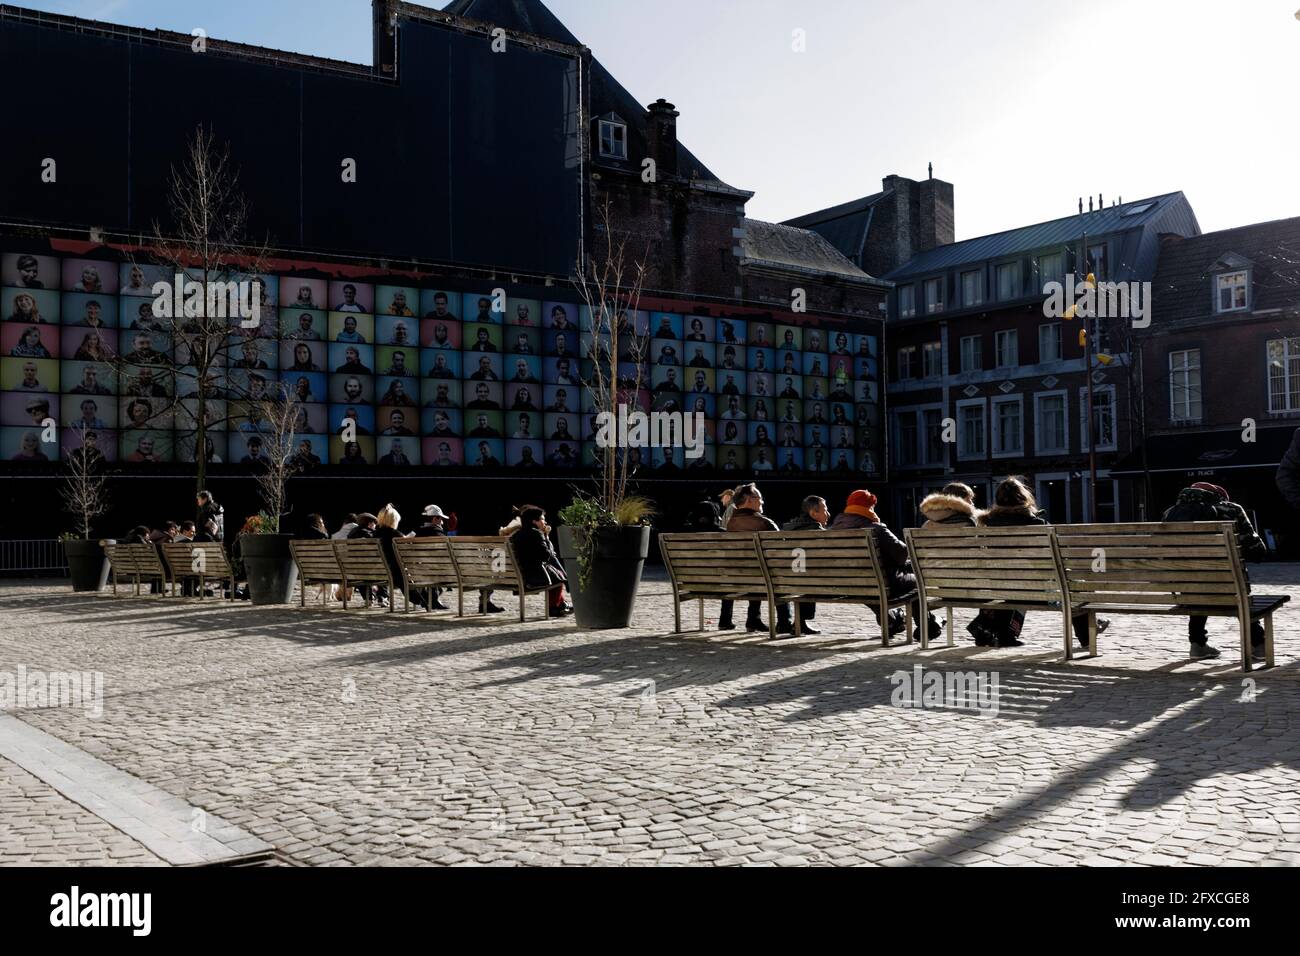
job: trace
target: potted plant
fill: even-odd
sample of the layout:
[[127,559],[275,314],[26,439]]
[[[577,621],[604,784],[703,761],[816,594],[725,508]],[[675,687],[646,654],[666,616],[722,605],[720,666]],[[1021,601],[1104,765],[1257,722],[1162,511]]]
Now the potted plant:
[[[649,518],[654,514],[653,503],[629,490],[635,467],[627,447],[619,447],[618,428],[605,428],[610,439],[599,443],[597,492],[593,495],[575,489],[575,498],[560,511],[559,550],[566,569],[577,625],[591,630],[629,627],[650,540]],[[602,252],[580,263],[574,280],[587,306],[584,318],[592,337],[588,355],[592,362],[589,386],[598,415],[617,417],[620,405],[637,402],[650,330],[636,328],[636,314],[645,274],[645,263],[628,260],[625,240],[615,240],[608,202],[597,230],[605,235]],[[620,358],[631,371],[620,373]]]
[[104,457],[95,447],[95,433],[82,427],[78,448],[65,448],[64,454],[67,465],[67,475],[61,490],[65,511],[74,517],[77,533],[60,535],[74,592],[97,592],[106,586],[110,569],[102,541],[91,539],[93,520],[108,511],[108,499],[103,471]]
[[280,533],[280,518],[285,513],[287,482],[301,464],[295,448],[295,434],[302,408],[286,383],[280,383],[278,398],[258,403],[262,421],[262,461],[256,476],[265,508],[258,514],[247,519],[236,541],[236,547],[244,567],[251,602],[255,605],[287,604],[291,601],[298,574],[289,546],[292,536]]

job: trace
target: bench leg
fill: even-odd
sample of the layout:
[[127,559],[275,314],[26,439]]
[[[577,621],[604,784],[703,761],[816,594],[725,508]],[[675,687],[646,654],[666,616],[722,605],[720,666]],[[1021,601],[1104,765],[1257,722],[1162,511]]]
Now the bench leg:
[[1266,665],[1271,668],[1274,666],[1274,651],[1273,628],[1272,614],[1271,612],[1263,618],[1265,630],[1265,639]]
[[698,608],[698,631],[703,632],[705,629],[705,603],[703,597],[697,600]]
[[950,648],[955,646],[954,631],[954,619],[953,608],[947,608],[946,621],[947,645]]
[[1253,662],[1252,658],[1249,633],[1250,631],[1250,619],[1248,614],[1239,617],[1240,633],[1240,640],[1242,660],[1242,671],[1247,673],[1251,671]]
[[1074,640],[1072,630],[1072,620],[1063,608],[1062,613],[1062,618],[1065,662],[1071,662],[1074,658]]
[[349,592],[346,578],[342,578],[341,581],[340,586],[342,597],[343,610],[348,610]]
[[802,626],[801,602],[797,600],[793,602],[793,613],[794,635],[797,639],[803,637]]
[[913,634],[912,605],[910,602],[905,605],[904,613],[905,617],[905,635],[906,639],[905,643],[909,645],[913,642]]
[[891,646],[891,636],[889,630],[889,622],[890,624],[888,601],[884,599],[880,607],[879,614],[881,622],[882,642],[882,646],[887,648]]
[[1097,622],[1097,616],[1095,612],[1089,612],[1088,618],[1089,657],[1094,658],[1098,657],[1097,642],[1098,633]]

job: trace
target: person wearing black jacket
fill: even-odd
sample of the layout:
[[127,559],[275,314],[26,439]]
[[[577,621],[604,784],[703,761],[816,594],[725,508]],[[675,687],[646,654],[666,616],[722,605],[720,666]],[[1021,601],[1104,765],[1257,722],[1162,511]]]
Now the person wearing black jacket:
[[330,535],[326,529],[323,517],[317,513],[309,514],[306,524],[299,536],[299,540],[330,540]]
[[196,495],[197,513],[196,524],[201,528],[211,521],[215,522],[216,528],[214,536],[218,542],[224,541],[224,510],[215,500],[210,491],[202,490]]
[[[824,531],[831,520],[825,499],[818,496],[809,496],[802,502],[800,514],[783,525],[781,530],[789,532]],[[801,602],[799,610],[802,633],[815,635],[822,633],[810,624],[816,613],[816,604],[811,602]]]
[[[1227,521],[1233,524],[1239,552],[1243,561],[1259,560],[1267,556],[1267,546],[1257,534],[1243,508],[1230,500],[1228,492],[1222,487],[1206,482],[1198,482],[1180,492],[1176,502],[1162,517],[1164,522],[1197,521]],[[1220,651],[1208,644],[1206,616],[1194,615],[1189,617],[1190,656],[1194,659],[1214,659],[1220,657]],[[1250,623],[1253,662],[1266,661],[1264,626],[1259,620]]]
[[[423,511],[422,516],[427,520],[415,532],[415,538],[427,538],[446,537],[448,533],[443,523],[447,520],[447,516],[438,505],[429,505]],[[444,610],[448,607],[439,600],[443,589],[434,588],[430,608],[436,610]]]
[[533,505],[528,505],[520,508],[520,528],[509,539],[512,552],[528,587],[537,588],[561,585],[548,592],[550,617],[561,617],[571,613],[573,608],[566,601],[563,585],[567,580],[562,564],[551,543],[543,509]]
[[[357,514],[357,525],[347,535],[347,540],[374,539],[378,521],[375,515],[367,513]],[[357,588],[363,599],[369,600],[371,592],[369,585],[362,585]],[[382,606],[384,600],[383,589],[380,589],[379,602]]]

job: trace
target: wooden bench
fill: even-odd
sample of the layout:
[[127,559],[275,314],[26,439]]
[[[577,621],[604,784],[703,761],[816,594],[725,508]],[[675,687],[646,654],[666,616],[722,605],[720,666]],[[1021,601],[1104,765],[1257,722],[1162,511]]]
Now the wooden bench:
[[509,536],[482,537],[455,536],[448,539],[456,571],[458,587],[458,617],[464,617],[464,596],[467,591],[475,591],[508,590],[518,595],[520,607],[520,623],[526,622],[526,595],[541,593],[547,595],[542,621],[549,619],[549,592],[562,587],[563,583],[549,584],[544,587],[528,587],[514,557]]
[[[796,637],[803,633],[799,602],[865,605],[877,611],[880,619],[883,646],[890,646],[889,611],[900,606],[904,607],[906,643],[911,643],[912,623],[911,605],[917,596],[915,591],[891,599],[874,535],[862,530],[815,532],[760,532],[755,535],[756,546],[761,557],[772,606],[794,601],[794,625]],[[769,614],[771,633],[775,638],[775,619]]]
[[[397,601],[397,590],[393,585],[391,569],[384,555],[381,541],[371,538],[332,541],[340,572],[343,607],[347,610],[351,587],[368,585],[387,587],[389,594],[388,612],[394,612]],[[373,604],[372,592],[368,590],[364,594],[366,608]]]
[[[413,589],[424,589],[426,593],[426,610],[432,610],[434,588],[459,587],[459,580],[449,538],[444,537],[398,539],[394,541],[394,551],[407,595]],[[411,611],[411,602],[407,599],[405,610]]]
[[230,598],[234,600],[236,584],[235,574],[222,545],[217,542],[182,542],[165,543],[161,546],[164,560],[169,571],[173,596],[175,596],[177,585],[184,581],[198,580],[197,597],[203,599],[207,580],[227,581],[230,589]]
[[[1071,639],[1071,611],[1068,593],[1063,586],[1053,527],[1032,525],[1020,527],[996,528],[942,527],[905,530],[905,536],[922,603],[922,621],[935,609],[947,610],[947,644],[953,646],[953,607],[997,610],[1048,611],[1060,614],[1068,653]],[[922,627],[922,649],[928,649],[928,631]]]
[[[1056,532],[1064,576],[1074,614],[1088,613],[1089,651],[1096,654],[1096,614],[1113,614],[1236,617],[1239,623],[1243,672],[1251,670],[1250,622],[1264,621],[1266,665],[1274,666],[1273,613],[1290,599],[1286,595],[1251,595],[1231,522],[1185,522],[1177,523],[1105,524],[1057,526]],[[1072,657],[1072,644],[1066,636],[1066,658]]]
[[113,593],[117,594],[118,577],[134,579],[136,596],[140,595],[141,580],[153,581],[157,580],[161,586],[165,586],[166,574],[157,549],[153,544],[143,543],[115,543],[103,542],[102,545],[110,561]]
[[337,541],[326,539],[324,540],[295,540],[290,543],[291,553],[299,571],[299,578],[301,606],[305,607],[306,590],[309,584],[321,584],[321,603],[326,604],[329,586],[342,583],[342,574],[334,548]]
[[718,532],[665,534],[659,536],[660,548],[673,590],[675,633],[682,633],[681,618],[682,601],[699,600],[699,630],[704,631],[704,600],[709,599],[740,601],[767,601],[770,621],[773,608],[771,594],[755,542],[753,533]]

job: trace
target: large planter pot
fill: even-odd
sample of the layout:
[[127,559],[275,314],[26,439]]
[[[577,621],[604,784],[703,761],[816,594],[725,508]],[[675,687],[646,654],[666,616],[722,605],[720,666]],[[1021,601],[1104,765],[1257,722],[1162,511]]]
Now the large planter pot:
[[626,527],[601,529],[596,532],[594,565],[587,585],[583,587],[577,553],[586,532],[562,526],[558,532],[561,557],[568,577],[568,587],[573,603],[576,622],[581,628],[597,630],[625,628],[630,626],[645,560],[648,553],[651,531],[650,527]]
[[289,544],[293,536],[282,534],[246,534],[239,538],[239,549],[246,573],[251,603],[255,605],[277,605],[290,603],[298,576],[297,566],[293,562]]
[[64,544],[64,551],[74,592],[98,592],[106,586],[110,571],[110,565],[100,540],[79,540],[68,540]]

